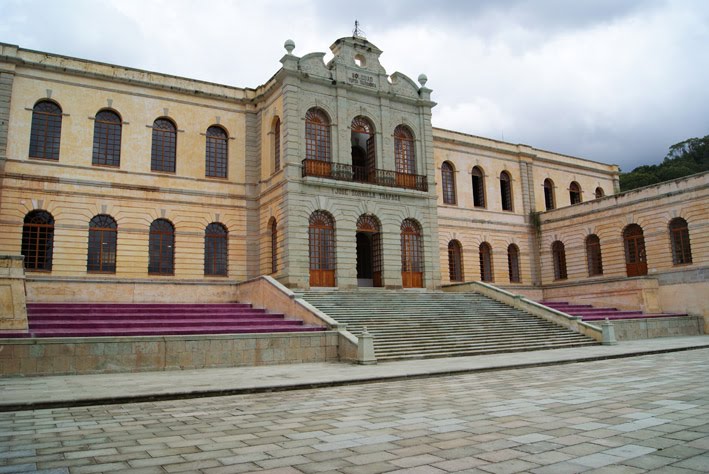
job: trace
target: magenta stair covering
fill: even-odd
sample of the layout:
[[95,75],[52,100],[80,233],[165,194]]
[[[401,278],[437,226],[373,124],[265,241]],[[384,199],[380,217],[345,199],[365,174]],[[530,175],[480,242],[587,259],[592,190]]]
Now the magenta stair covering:
[[607,319],[611,320],[632,319],[658,318],[663,317],[678,317],[687,316],[686,314],[676,313],[644,313],[641,311],[620,310],[612,307],[596,307],[586,304],[572,304],[567,302],[551,301],[542,301],[539,303],[570,315],[580,317],[585,321],[599,321]]

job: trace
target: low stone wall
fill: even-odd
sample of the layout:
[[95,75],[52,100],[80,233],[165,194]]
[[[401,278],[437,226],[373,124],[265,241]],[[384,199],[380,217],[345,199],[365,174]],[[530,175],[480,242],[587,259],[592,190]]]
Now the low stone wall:
[[663,311],[659,299],[659,287],[657,279],[653,277],[637,277],[633,278],[619,277],[593,281],[562,283],[545,286],[543,294],[546,301],[565,301],[575,304],[590,304],[596,306],[600,305],[614,307],[623,310],[640,310],[650,313],[658,313]]
[[25,279],[23,263],[23,257],[15,255],[0,255],[0,330],[5,331],[14,331],[23,332],[27,330],[28,324],[26,308],[25,289]]
[[613,324],[617,341],[634,340],[664,337],[695,336],[704,334],[704,319],[699,316],[687,316],[683,317],[654,318],[630,320],[614,320]]
[[224,335],[113,337],[25,339],[0,339],[0,376],[27,376],[130,372],[249,366],[315,362],[334,362],[339,360],[338,353],[339,335],[337,330],[307,333]]

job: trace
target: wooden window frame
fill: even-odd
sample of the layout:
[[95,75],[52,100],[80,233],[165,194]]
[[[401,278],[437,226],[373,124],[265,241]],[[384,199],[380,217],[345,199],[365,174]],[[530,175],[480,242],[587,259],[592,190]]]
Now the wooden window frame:
[[334,219],[330,214],[322,210],[316,210],[310,216],[308,229],[309,245],[309,254],[310,286],[316,286],[331,287],[335,286],[336,256],[335,224]]
[[519,259],[520,255],[519,247],[515,244],[510,244],[507,249],[508,259],[508,274],[510,283],[521,283],[520,263]]
[[591,277],[603,275],[603,271],[602,254],[600,238],[595,234],[591,234],[586,237],[585,241],[588,275]]
[[477,208],[486,208],[485,189],[485,182],[484,171],[478,166],[474,166],[471,172],[471,178],[473,198],[473,206]]
[[35,104],[32,110],[32,117],[30,135],[29,157],[33,159],[40,159],[58,161],[59,159],[61,140],[61,132],[63,112],[59,104],[49,100],[41,100]]
[[216,222],[212,222],[205,228],[204,241],[204,276],[219,276],[224,277],[228,276],[228,230],[223,224]]
[[550,178],[545,179],[543,184],[544,190],[545,210],[552,210],[556,208],[556,204],[554,188],[554,183]]
[[640,225],[636,224],[629,224],[623,231],[623,238],[625,258],[626,268],[626,273],[628,277],[641,276],[647,275],[647,256],[644,235],[644,231]]
[[228,134],[224,128],[215,124],[207,128],[206,135],[205,168],[205,176],[211,178],[228,178]]
[[89,226],[89,233],[87,255],[87,273],[116,274],[117,241],[117,223],[113,217],[105,214],[99,214],[91,219]]
[[447,161],[442,163],[441,168],[441,180],[443,203],[450,205],[457,205],[457,198],[455,184],[456,186],[455,175],[455,170],[453,166],[450,162]]
[[280,171],[281,165],[281,121],[279,117],[275,117],[273,129],[273,142],[274,164],[274,172]]
[[559,281],[568,280],[568,275],[565,251],[565,246],[562,241],[557,240],[552,243],[552,255],[554,274],[554,280]]
[[25,216],[22,233],[21,249],[21,253],[24,257],[24,267],[26,271],[47,272],[52,272],[53,248],[53,242],[55,226],[55,221],[53,217],[49,212],[42,210],[32,210]]
[[454,282],[464,282],[464,273],[462,249],[461,243],[457,240],[451,240],[448,244],[448,253],[449,275],[449,281]]
[[668,225],[670,236],[672,255],[673,261],[673,265],[687,265],[692,264],[692,257],[691,244],[687,221],[680,217],[678,217],[671,220]]
[[276,274],[278,270],[278,238],[277,221],[272,217],[269,222],[270,238],[271,269],[271,274]]
[[331,122],[326,112],[319,108],[312,108],[307,111],[305,118],[305,131],[306,159],[330,163],[332,162],[331,139]]
[[413,175],[417,173],[415,142],[415,138],[413,133],[407,125],[398,125],[394,131],[395,165],[395,169],[397,173]]
[[148,271],[149,275],[174,275],[175,247],[175,234],[174,225],[169,221],[165,219],[156,219],[151,224],[149,234],[149,260]]
[[582,203],[582,193],[580,185],[576,181],[572,181],[569,186],[569,197],[571,205],[576,205]]
[[506,171],[500,172],[500,184],[501,206],[503,211],[510,212],[514,212],[513,198],[512,187],[512,176]]
[[155,120],[152,127],[151,160],[151,171],[157,172],[176,173],[176,149],[177,128],[174,122],[167,118],[162,117]]
[[480,276],[481,281],[486,282],[494,282],[494,271],[492,258],[492,254],[493,254],[491,245],[487,242],[482,242],[479,246],[479,254]]
[[94,129],[92,159],[92,165],[97,166],[120,167],[121,144],[122,132],[122,119],[118,113],[109,109],[105,109],[98,112],[94,119]]

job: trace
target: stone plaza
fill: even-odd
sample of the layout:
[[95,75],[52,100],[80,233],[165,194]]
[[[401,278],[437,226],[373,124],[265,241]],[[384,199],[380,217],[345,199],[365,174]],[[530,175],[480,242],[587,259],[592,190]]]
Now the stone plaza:
[[139,403],[0,412],[0,472],[178,472],[369,473],[388,472],[433,473],[456,472],[504,473],[526,472],[541,473],[632,473],[641,472],[686,473],[706,472],[709,466],[709,350],[705,348],[624,358],[523,368],[310,389]]

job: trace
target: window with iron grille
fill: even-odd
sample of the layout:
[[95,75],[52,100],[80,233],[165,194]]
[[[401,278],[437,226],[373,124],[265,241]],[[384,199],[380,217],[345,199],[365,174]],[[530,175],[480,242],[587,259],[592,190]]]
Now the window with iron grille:
[[152,129],[151,171],[171,172],[175,173],[176,167],[176,140],[177,130],[174,124],[170,120],[161,118],[154,121]]
[[227,178],[228,153],[228,137],[226,132],[223,128],[216,126],[211,126],[207,129],[206,136],[206,177]]
[[105,215],[98,215],[91,219],[89,226],[88,252],[87,259],[87,272],[94,273],[116,273],[117,226],[117,222],[111,216]]
[[554,280],[563,280],[567,279],[567,271],[565,253],[565,248],[564,244],[560,241],[555,241],[552,245],[552,253],[554,273]]
[[585,241],[586,245],[587,263],[589,276],[597,276],[603,274],[603,270],[601,248],[600,240],[598,236],[594,234],[591,234],[587,236]]
[[521,283],[521,278],[519,260],[519,248],[514,244],[510,244],[508,247],[508,267],[509,281],[512,283]]
[[326,113],[320,109],[316,108],[311,108],[306,114],[305,120],[306,150],[306,159],[321,161],[326,162],[331,162],[331,150],[330,121]]
[[108,110],[104,110],[97,113],[94,122],[94,131],[92,161],[92,165],[113,166],[120,166],[121,139],[122,123],[121,119],[115,112]]
[[442,187],[443,196],[443,200],[444,204],[456,204],[455,179],[453,166],[449,162],[444,162],[441,167]]
[[310,218],[309,225],[309,257],[311,270],[335,270],[335,244],[334,221],[330,215],[324,211],[314,211]]
[[170,222],[164,219],[155,219],[150,226],[149,243],[149,274],[162,275],[174,275],[174,227]]
[[277,252],[278,238],[277,223],[275,218],[271,218],[269,228],[270,226],[271,250],[271,273],[273,274],[277,273],[278,269],[278,256]]
[[54,220],[53,216],[47,212],[42,210],[34,210],[27,214],[24,220],[22,237],[21,252],[24,257],[24,265],[25,269],[35,271],[52,271]]
[[677,265],[688,264],[692,264],[692,257],[691,246],[688,229],[688,225],[686,220],[682,218],[675,218],[670,221],[669,226],[673,260],[673,264]]
[[205,247],[204,254],[204,274],[210,276],[227,276],[228,272],[228,233],[226,227],[219,223],[210,223],[205,230],[204,243]]
[[570,184],[569,189],[570,201],[571,205],[578,204],[582,202],[580,185],[575,181]]
[[551,179],[546,178],[544,182],[544,188],[545,210],[551,210],[555,208],[554,184]]
[[601,187],[597,187],[595,191],[595,198],[597,199],[601,198],[605,196],[605,192],[604,191]]
[[474,207],[486,208],[485,199],[485,195],[484,174],[481,168],[476,165],[472,170],[471,174],[472,176],[472,183],[473,199]]
[[481,281],[488,282],[494,281],[493,273],[492,258],[492,249],[489,243],[484,242],[479,245],[479,255],[480,271]]
[[55,160],[59,159],[61,129],[62,121],[62,110],[56,103],[49,101],[40,101],[33,107],[29,154],[30,158],[35,158]]
[[280,118],[276,117],[273,129],[274,137],[274,171],[280,171],[281,136],[281,125]]
[[451,240],[448,245],[449,274],[449,280],[452,282],[460,282],[464,281],[462,255],[462,246],[458,240]]
[[501,198],[502,210],[507,211],[512,211],[513,209],[512,199],[511,178],[508,172],[503,171],[500,176],[500,188]]
[[395,148],[395,162],[396,172],[410,174],[416,174],[416,162],[414,136],[410,129],[404,125],[400,125],[395,128],[394,134]]

